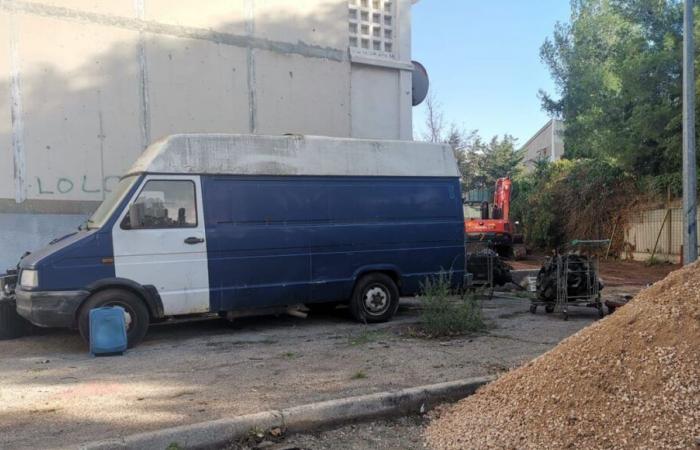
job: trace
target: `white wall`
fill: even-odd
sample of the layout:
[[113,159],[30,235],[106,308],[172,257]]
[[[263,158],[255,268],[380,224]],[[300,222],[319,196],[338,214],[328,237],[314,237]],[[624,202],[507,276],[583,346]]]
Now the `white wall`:
[[30,249],[64,231],[71,231],[105,196],[121,174],[151,141],[175,132],[292,133],[379,138],[411,138],[410,69],[410,0],[396,0],[396,48],[391,58],[352,58],[348,48],[348,2],[344,0],[109,0],[39,0],[32,2],[18,0],[0,2],[0,234],[0,268],[14,262],[23,248]]

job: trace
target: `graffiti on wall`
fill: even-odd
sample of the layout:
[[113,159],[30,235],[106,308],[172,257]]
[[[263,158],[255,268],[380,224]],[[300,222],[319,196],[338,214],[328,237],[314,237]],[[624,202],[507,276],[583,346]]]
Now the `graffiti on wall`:
[[64,195],[72,193],[97,194],[106,193],[110,193],[112,189],[119,181],[120,177],[115,175],[105,176],[100,184],[99,178],[94,178],[87,175],[76,178],[68,176],[58,177],[35,177],[36,182],[35,191],[36,194],[45,196]]

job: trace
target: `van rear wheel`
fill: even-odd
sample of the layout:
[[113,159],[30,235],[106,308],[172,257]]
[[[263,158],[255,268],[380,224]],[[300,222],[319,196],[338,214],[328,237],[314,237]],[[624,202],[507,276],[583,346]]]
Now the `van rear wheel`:
[[358,321],[365,323],[374,323],[385,322],[391,319],[397,311],[399,303],[399,291],[397,285],[389,276],[381,273],[373,273],[362,276],[356,283],[350,302],[350,311],[353,317]]
[[147,331],[149,323],[149,313],[143,301],[135,294],[129,291],[121,289],[108,289],[94,294],[82,305],[78,317],[78,325],[79,331],[83,339],[89,344],[90,340],[89,335],[89,316],[90,310],[97,308],[111,306],[119,306],[123,308],[125,312],[125,319],[127,335],[128,348],[131,348],[141,342]]

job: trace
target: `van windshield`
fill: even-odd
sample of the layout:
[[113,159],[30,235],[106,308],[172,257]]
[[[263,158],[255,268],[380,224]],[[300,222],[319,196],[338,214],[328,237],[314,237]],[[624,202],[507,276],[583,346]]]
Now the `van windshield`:
[[108,196],[103,201],[97,209],[87,221],[85,225],[85,229],[96,229],[102,227],[104,224],[111,216],[121,201],[137,180],[138,176],[134,175],[123,178]]

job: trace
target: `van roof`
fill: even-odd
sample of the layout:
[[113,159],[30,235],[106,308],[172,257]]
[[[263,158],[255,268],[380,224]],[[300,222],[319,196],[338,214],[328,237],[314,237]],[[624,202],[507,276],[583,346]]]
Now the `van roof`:
[[141,173],[268,175],[381,176],[459,177],[460,175],[453,152],[448,145],[409,141],[357,139],[294,135],[275,136],[224,134],[179,134],[168,136],[150,145],[135,162],[125,175]]

